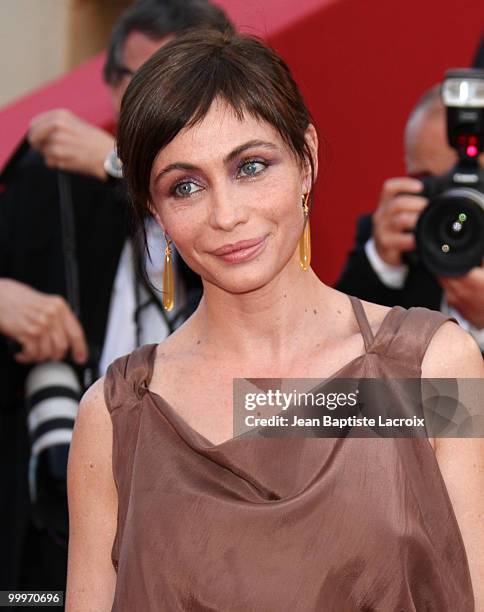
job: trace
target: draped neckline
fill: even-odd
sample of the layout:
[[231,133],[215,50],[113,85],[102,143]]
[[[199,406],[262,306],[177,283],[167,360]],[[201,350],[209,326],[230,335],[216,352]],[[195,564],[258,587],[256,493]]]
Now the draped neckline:
[[[158,343],[153,343],[141,347],[148,352],[145,356],[147,368],[147,373],[142,386],[144,397],[148,397],[165,419],[175,430],[179,436],[191,446],[198,450],[208,452],[224,449],[242,439],[246,439],[246,434],[231,437],[219,443],[212,442],[187,422],[171,404],[159,393],[152,391],[149,387],[153,375]],[[359,362],[365,360],[370,353],[373,345],[377,343],[383,333],[392,313],[396,310],[402,310],[401,306],[394,306],[387,311],[375,335],[372,334],[368,319],[359,299],[349,295],[364,342],[365,346],[364,352],[349,361],[332,374],[310,389],[305,393],[315,393],[337,378],[342,378],[345,371]],[[360,315],[354,299],[360,303]],[[366,320],[362,322],[361,317],[362,315]],[[249,433],[253,435],[254,431],[252,429]]]

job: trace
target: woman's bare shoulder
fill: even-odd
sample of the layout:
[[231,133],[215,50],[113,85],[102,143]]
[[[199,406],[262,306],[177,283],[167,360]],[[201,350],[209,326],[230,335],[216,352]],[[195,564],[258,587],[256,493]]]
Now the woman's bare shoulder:
[[[89,468],[90,473],[97,473],[99,469],[103,474],[111,474],[111,469],[113,430],[112,421],[106,403],[104,395],[104,376],[89,387],[82,397],[79,406],[74,428],[72,441],[70,447],[70,468],[83,470]],[[78,461],[81,457],[85,459],[90,457],[97,458],[97,462],[89,461],[89,466],[83,461]]]
[[437,330],[430,341],[422,362],[422,377],[427,378],[480,378],[484,376],[484,363],[480,349],[472,336],[459,325],[452,321],[445,321]]
[[[484,366],[481,351],[473,337],[459,325],[452,321],[445,321],[437,330],[430,341],[422,362],[422,377],[427,378],[447,377],[478,378],[484,375]],[[374,335],[378,330],[384,321],[391,308],[360,299]]]
[[105,377],[103,376],[96,381],[86,390],[81,399],[76,420],[76,424],[79,420],[83,424],[88,424],[94,427],[105,425],[103,429],[111,429],[111,420],[105,399],[104,388]]
[[[459,526],[465,546],[476,600],[477,609],[481,610],[484,599],[484,531],[482,517],[482,509],[484,505],[484,439],[480,437],[457,437],[456,433],[453,437],[438,437],[434,439],[434,450]],[[446,321],[438,328],[430,342],[422,363],[422,377],[429,378],[483,379],[484,375],[484,362],[479,348],[473,337],[453,321]],[[478,417],[477,423],[482,412],[481,393],[475,393],[474,381],[470,386],[459,384],[459,401]],[[468,398],[465,394],[470,391]]]
[[69,452],[68,473],[69,531],[70,529],[66,604],[66,608],[73,611],[90,609],[103,610],[111,610],[116,580],[116,576],[111,560],[111,551],[116,531],[117,517],[117,492],[112,471],[112,427],[110,415],[107,409],[104,397],[104,378],[101,378],[86,391],[81,400],[78,411]]
[[104,392],[104,376],[89,387],[82,397],[79,405],[74,428],[70,451],[70,455],[98,456],[103,463],[110,463],[113,434],[113,426],[111,418],[106,402]]

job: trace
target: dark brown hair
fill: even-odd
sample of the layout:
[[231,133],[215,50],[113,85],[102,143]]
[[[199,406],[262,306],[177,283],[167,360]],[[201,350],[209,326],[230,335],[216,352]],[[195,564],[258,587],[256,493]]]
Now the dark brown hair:
[[139,226],[150,211],[150,178],[153,162],[159,151],[172,141],[181,130],[192,126],[205,118],[215,98],[222,98],[234,111],[240,120],[245,112],[272,125],[277,131],[301,164],[310,164],[314,181],[313,160],[304,136],[311,117],[287,65],[277,54],[258,38],[243,34],[196,28],[182,34],[159,49],[135,74],[128,87],[122,101],[118,127],[117,150],[123,165],[123,171],[133,203],[136,220]]

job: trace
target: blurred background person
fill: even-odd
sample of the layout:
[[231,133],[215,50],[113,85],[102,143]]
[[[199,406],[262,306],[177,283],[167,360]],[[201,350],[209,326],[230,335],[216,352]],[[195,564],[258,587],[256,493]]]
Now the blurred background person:
[[[399,305],[406,307],[423,306],[450,314],[456,318],[463,327],[471,333],[484,352],[484,267],[476,267],[463,276],[453,278],[433,275],[420,263],[406,263],[403,254],[416,248],[415,236],[412,232],[420,215],[428,203],[428,199],[419,195],[423,187],[422,182],[414,177],[439,176],[448,172],[457,163],[457,152],[448,144],[447,137],[446,110],[440,96],[440,85],[436,85],[426,92],[416,104],[407,121],[404,137],[405,163],[408,176],[388,179],[383,185],[377,209],[374,213],[361,216],[358,220],[355,243],[336,286],[340,290],[364,299],[390,306]],[[480,165],[484,165],[484,155],[479,158]]]
[[[62,360],[70,355],[72,362],[82,368],[89,362],[94,378],[101,375],[109,362],[143,343],[162,340],[193,312],[201,295],[201,282],[176,255],[177,293],[173,310],[165,311],[149,281],[160,287],[164,252],[151,250],[147,278],[139,281],[136,271],[140,240],[131,230],[128,199],[113,149],[114,135],[86,122],[64,108],[41,113],[31,121],[27,141],[3,174],[3,190],[0,203],[0,365],[3,397],[1,411],[2,446],[5,460],[2,464],[2,488],[10,494],[3,496],[0,518],[2,522],[1,583],[4,589],[64,589],[67,555],[65,536],[67,509],[63,495],[53,501],[49,511],[53,524],[46,526],[37,514],[32,519],[27,475],[30,449],[25,402],[25,385],[36,363]],[[124,12],[113,29],[103,75],[111,93],[116,118],[124,91],[135,71],[161,46],[186,29],[199,26],[231,30],[232,26],[222,10],[203,0],[141,0]],[[62,230],[59,209],[59,171],[68,176],[74,222],[80,305],[78,314],[67,299]],[[66,444],[73,423],[62,410],[51,419],[51,426],[67,433]],[[146,218],[147,243],[159,238],[158,226]]]

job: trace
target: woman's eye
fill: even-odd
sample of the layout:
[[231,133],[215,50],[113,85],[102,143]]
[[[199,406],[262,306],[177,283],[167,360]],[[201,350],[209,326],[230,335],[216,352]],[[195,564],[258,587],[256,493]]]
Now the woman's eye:
[[197,184],[192,181],[186,181],[176,184],[172,190],[172,194],[176,197],[188,197],[201,190],[201,188]]
[[266,164],[262,162],[251,160],[253,161],[248,161],[242,164],[239,168],[239,176],[254,176],[260,173],[266,168]]

